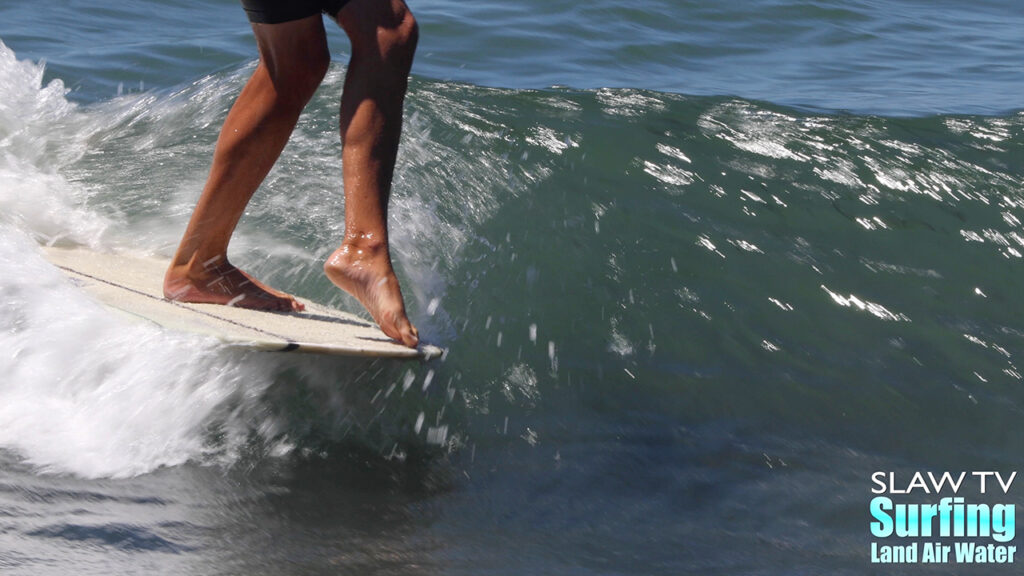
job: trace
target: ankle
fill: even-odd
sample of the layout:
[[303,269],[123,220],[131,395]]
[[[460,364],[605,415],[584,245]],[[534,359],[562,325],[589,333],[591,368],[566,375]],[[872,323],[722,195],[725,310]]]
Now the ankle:
[[227,258],[225,254],[209,255],[204,255],[196,254],[185,264],[184,268],[189,276],[195,278],[204,278],[214,274],[222,274],[229,266]]
[[337,252],[346,254],[350,257],[358,259],[376,257],[388,254],[388,242],[386,236],[381,234],[363,233],[357,234],[347,234],[343,240],[341,245]]
[[394,275],[387,243],[358,241],[350,242],[346,241],[329,256],[324,264],[324,270],[330,276],[337,274],[348,276],[371,277],[385,277]]

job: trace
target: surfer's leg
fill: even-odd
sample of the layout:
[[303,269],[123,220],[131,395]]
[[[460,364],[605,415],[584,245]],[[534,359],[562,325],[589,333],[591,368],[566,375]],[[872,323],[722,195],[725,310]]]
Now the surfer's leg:
[[252,24],[261,55],[257,68],[231,109],[220,133],[209,177],[174,258],[165,276],[164,293],[167,298],[181,301],[226,304],[250,308],[277,310],[298,310],[303,307],[291,296],[264,286],[227,262],[228,243],[248,202],[277,159],[288,140],[302,110],[326,74],[330,59],[321,15],[317,15],[280,24]]
[[353,295],[364,305],[387,335],[413,348],[418,342],[418,332],[408,319],[399,285],[390,260],[387,226],[387,207],[401,129],[403,102],[418,35],[417,23],[403,0],[351,0],[337,13],[337,20],[352,41],[352,52],[340,107],[340,128],[343,145],[343,172],[346,208],[343,244],[329,257],[325,265],[327,276],[338,286]]

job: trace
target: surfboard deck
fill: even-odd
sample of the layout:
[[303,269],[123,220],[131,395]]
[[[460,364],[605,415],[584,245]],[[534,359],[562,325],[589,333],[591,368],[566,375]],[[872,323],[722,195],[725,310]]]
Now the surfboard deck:
[[430,359],[440,355],[442,350],[432,345],[422,345],[417,349],[407,348],[390,339],[373,323],[354,315],[299,298],[306,308],[304,312],[265,312],[219,305],[182,303],[165,299],[162,292],[163,278],[168,262],[153,258],[94,252],[84,248],[43,247],[45,258],[65,273],[73,283],[108,307],[169,329],[212,336],[229,345],[258,350],[314,353],[346,356],[421,359]]

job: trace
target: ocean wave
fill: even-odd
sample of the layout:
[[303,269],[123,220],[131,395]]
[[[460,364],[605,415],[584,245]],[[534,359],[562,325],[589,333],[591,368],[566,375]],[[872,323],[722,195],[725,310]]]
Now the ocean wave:
[[[363,436],[385,454],[402,452],[400,438],[455,447],[502,440],[543,444],[558,413],[588,422],[592,408],[617,405],[697,420],[729,415],[776,419],[825,430],[829,417],[807,423],[806,413],[838,414],[844,405],[863,406],[858,428],[898,408],[868,404],[848,387],[855,381],[869,388],[868,396],[893,393],[948,408],[983,400],[1017,406],[1015,320],[1000,317],[1024,243],[1015,229],[1021,218],[1023,115],[898,118],[820,114],[735,98],[686,96],[643,90],[509,90],[413,78],[391,209],[392,240],[411,312],[426,338],[451,348],[445,364],[415,370],[412,378],[444,383],[422,397],[389,400],[387,430]],[[3,201],[9,291],[41,295],[8,307],[9,323],[33,315],[28,342],[47,342],[9,359],[11,372],[30,370],[53,345],[76,351],[77,338],[51,332],[45,303],[60,294],[103,345],[69,354],[82,377],[68,398],[83,396],[104,414],[103,389],[119,381],[125,398],[147,394],[191,409],[162,431],[178,444],[116,463],[134,429],[108,445],[78,450],[109,455],[62,464],[86,474],[128,474],[208,456],[210,422],[220,422],[279,447],[261,453],[300,453],[342,436],[345,403],[331,403],[306,433],[262,400],[224,420],[229,398],[265,393],[286,382],[321,391],[346,380],[330,368],[298,372],[269,357],[243,362],[224,352],[204,353],[187,339],[166,348],[162,332],[132,337],[142,348],[123,359],[123,327],[60,287],[32,285],[44,264],[18,267],[17,256],[36,242],[64,241],[168,255],[196,198],[219,124],[252,64],[211,74],[166,91],[124,95],[88,105],[69,105],[58,82],[41,86],[41,65],[21,62],[5,52],[5,89],[23,109],[4,121]],[[322,277],[319,263],[341,236],[344,206],[338,167],[340,148],[334,126],[344,70],[336,65],[304,115],[291,142],[246,214],[232,249],[259,277],[334,306],[360,309]],[[38,373],[7,389],[26,398],[7,418],[24,422],[5,442],[44,466],[62,466],[52,440],[35,447],[27,382],[61,382],[60,373]],[[373,385],[384,391],[403,377],[386,371]],[[161,376],[134,377],[144,367],[157,366]],[[170,368],[182,356],[193,366],[182,372]]]

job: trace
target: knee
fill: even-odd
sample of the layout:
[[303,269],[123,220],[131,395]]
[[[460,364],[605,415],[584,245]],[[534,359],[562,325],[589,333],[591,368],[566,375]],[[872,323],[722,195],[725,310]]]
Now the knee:
[[379,36],[382,57],[388,64],[407,75],[411,68],[419,36],[419,29],[417,21],[411,11],[404,5],[397,15],[395,26],[384,29]]
[[286,95],[302,107],[310,100],[325,77],[330,65],[330,55],[326,48],[319,50],[298,61],[289,64],[287,74],[291,78],[285,81],[282,88],[286,91]]
[[344,28],[352,43],[353,49],[353,58],[375,60],[378,68],[405,77],[410,71],[419,35],[418,23],[410,10],[403,0],[382,0],[360,4],[359,10],[347,11],[343,9],[338,16],[338,22]]
[[312,51],[298,58],[277,62],[266,62],[274,88],[278,105],[289,109],[294,108],[300,111],[310,100],[325,77],[330,65],[330,55],[325,46],[324,49]]
[[308,70],[307,74],[308,90],[313,91],[321,84],[327,73],[331,62],[331,57],[328,49],[325,46],[324,49],[317,52],[310,59],[307,65]]

